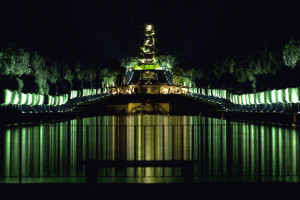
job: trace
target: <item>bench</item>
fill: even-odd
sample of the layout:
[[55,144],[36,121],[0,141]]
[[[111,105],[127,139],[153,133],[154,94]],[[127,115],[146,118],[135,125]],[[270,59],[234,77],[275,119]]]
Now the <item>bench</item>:
[[87,161],[83,161],[86,166],[86,183],[89,184],[96,184],[97,180],[98,168],[110,167],[114,168],[131,167],[181,167],[183,170],[184,183],[193,183],[193,165],[196,163],[193,161],[103,161],[93,160],[89,160]]

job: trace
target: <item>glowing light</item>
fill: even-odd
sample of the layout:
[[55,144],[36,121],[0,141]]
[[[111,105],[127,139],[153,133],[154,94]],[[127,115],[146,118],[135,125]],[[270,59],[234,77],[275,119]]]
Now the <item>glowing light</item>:
[[27,95],[27,105],[31,105],[33,101],[33,95],[29,93]]
[[246,105],[246,95],[244,93],[242,96],[242,100],[241,104]]
[[283,103],[284,97],[284,90],[277,90],[277,96],[276,94],[277,98],[277,102],[282,103]]
[[265,100],[264,98],[265,103],[270,104],[271,104],[271,92],[269,91],[265,91],[264,94]]
[[26,104],[27,96],[26,94],[22,93],[21,94],[21,103],[22,105]]
[[13,100],[12,104],[16,104],[15,105],[19,103],[19,92],[18,91],[14,91],[13,94]]
[[32,101],[30,105],[36,105],[37,103],[37,95],[33,93],[32,94]]
[[255,100],[253,92],[251,95],[250,93],[250,104],[255,104]]
[[271,103],[277,103],[276,94],[276,90],[272,90],[271,93]]
[[62,95],[58,97],[58,105],[62,105],[64,100],[64,97]]
[[261,92],[259,94],[259,102],[260,104],[264,104],[265,102],[264,94],[265,93]]
[[70,99],[76,98],[78,95],[78,91],[74,90],[71,91]]
[[10,103],[12,99],[12,91],[8,90],[4,90],[4,104],[6,104],[6,105],[10,104]]
[[285,94],[285,100],[287,103],[291,103],[290,100],[289,96],[290,92],[289,94],[289,88],[287,88],[287,90],[286,88],[284,92]]
[[151,31],[152,29],[152,25],[147,25],[146,28],[147,31]]
[[298,103],[299,101],[299,92],[298,88],[291,88],[290,94],[291,92],[290,97],[290,99],[292,103]]
[[44,96],[43,95],[39,95],[40,97],[39,96],[39,101],[38,105],[43,105],[44,101]]

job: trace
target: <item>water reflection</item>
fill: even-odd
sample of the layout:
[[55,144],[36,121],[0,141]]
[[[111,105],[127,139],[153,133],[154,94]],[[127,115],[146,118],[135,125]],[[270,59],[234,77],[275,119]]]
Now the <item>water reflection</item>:
[[[299,132],[295,129],[281,127],[258,125],[194,116],[108,116],[79,119],[53,124],[41,124],[34,126],[11,127],[3,129],[0,135],[0,177],[18,177],[21,173],[23,177],[81,177],[85,176],[84,160],[196,160],[194,171],[195,177],[265,177],[300,176],[299,149]],[[181,169],[153,167],[140,167],[138,168],[114,169],[99,169],[99,176],[146,177],[181,176]]]

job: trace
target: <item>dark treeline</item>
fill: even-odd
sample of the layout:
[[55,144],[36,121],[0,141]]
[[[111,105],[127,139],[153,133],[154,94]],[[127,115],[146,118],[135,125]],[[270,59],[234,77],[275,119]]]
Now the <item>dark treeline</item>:
[[[300,71],[300,39],[292,38],[281,48],[272,48],[266,45],[252,53],[219,59],[209,66],[197,65],[181,60],[169,55],[165,56],[157,56],[157,64],[167,67],[173,72],[173,84],[207,88],[225,89],[233,93],[248,93],[268,90],[273,89],[284,89],[290,87],[300,87],[300,81],[299,77]],[[66,94],[71,90],[79,90],[85,88],[98,88],[112,85],[113,83],[118,84],[122,84],[123,77],[125,73],[125,68],[132,67],[138,64],[138,57],[134,57],[126,59],[103,62],[103,66],[83,65],[78,62],[71,60],[71,61],[52,59],[44,57],[35,52],[32,53],[14,46],[11,46],[0,51],[0,90],[7,89],[18,90],[24,93],[34,93],[54,95]]]
[[124,73],[120,67],[118,62],[108,62],[103,66],[99,67],[91,65],[83,65],[78,62],[46,58],[40,55],[36,52],[31,53],[23,49],[17,48],[13,45],[10,45],[10,47],[0,50],[0,89],[18,90],[24,93],[34,93],[54,95],[66,94],[71,90],[78,90],[86,88],[99,88],[106,84],[117,80]]
[[262,48],[245,55],[233,56],[216,60],[209,66],[204,66],[202,65],[196,66],[187,62],[179,62],[173,69],[174,78],[175,82],[180,83],[185,82],[187,85],[191,83],[197,87],[223,89],[226,89],[234,93],[242,93],[255,92],[273,89],[284,89],[288,87],[300,87],[300,81],[299,77],[300,71],[300,39],[292,38],[281,48],[275,48],[266,45]]

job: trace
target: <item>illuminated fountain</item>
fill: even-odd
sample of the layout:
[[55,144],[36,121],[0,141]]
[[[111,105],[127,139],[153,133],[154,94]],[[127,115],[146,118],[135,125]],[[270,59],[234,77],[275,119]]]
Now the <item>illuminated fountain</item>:
[[126,76],[125,85],[111,85],[109,88],[109,93],[114,95],[115,94],[188,94],[188,87],[181,87],[172,85],[172,79],[173,77],[172,72],[169,67],[163,66],[158,65],[156,61],[155,54],[155,30],[153,24],[145,24],[144,40],[144,44],[141,48],[141,53],[142,57],[139,59],[139,63],[136,65],[127,69]]

